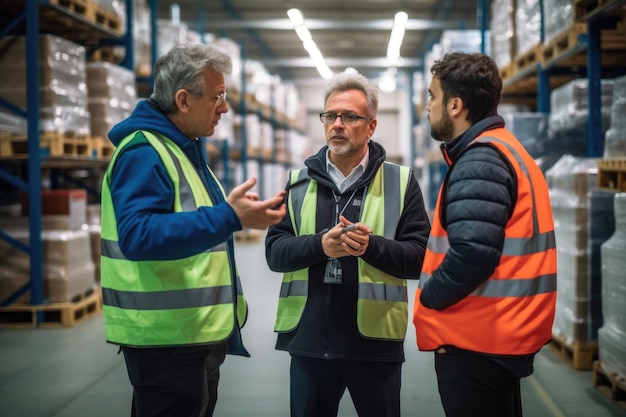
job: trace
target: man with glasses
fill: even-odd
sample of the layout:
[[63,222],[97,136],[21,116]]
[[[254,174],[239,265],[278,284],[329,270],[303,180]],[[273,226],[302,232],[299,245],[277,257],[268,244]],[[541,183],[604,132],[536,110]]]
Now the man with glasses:
[[292,171],[287,185],[289,213],[281,222],[269,228],[266,240],[266,258],[270,269],[284,273],[279,299],[275,330],[278,334],[276,348],[291,353],[290,379],[291,417],[336,417],[342,395],[348,389],[359,417],[400,417],[401,366],[405,358],[403,346],[408,320],[408,300],[406,280],[418,278],[430,228],[420,188],[410,168],[385,162],[386,154],[382,146],[371,140],[377,126],[378,91],[363,75],[344,73],[332,78],[325,89],[325,110],[320,115],[327,143],[318,153],[305,161],[306,168]]
[[102,185],[102,285],[106,340],[121,347],[133,389],[132,416],[142,417],[155,416],[187,417],[212,416],[216,402],[220,367],[227,353],[249,357],[241,341],[240,329],[246,318],[247,310],[234,258],[233,232],[246,228],[263,229],[281,220],[285,214],[284,192],[260,202],[257,194],[248,192],[256,183],[255,177],[234,188],[228,196],[207,164],[200,137],[212,136],[222,114],[228,112],[224,75],[232,70],[231,58],[216,48],[200,44],[177,45],[158,60],[154,70],[154,92],[148,100],[141,101],[127,119],[114,126],[108,135],[117,148],[110,161]]

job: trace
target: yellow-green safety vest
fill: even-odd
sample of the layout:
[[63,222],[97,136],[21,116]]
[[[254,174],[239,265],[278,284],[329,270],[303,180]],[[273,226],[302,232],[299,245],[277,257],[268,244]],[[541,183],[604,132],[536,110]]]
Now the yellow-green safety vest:
[[[168,138],[145,131],[131,133],[122,141],[113,154],[103,180],[101,215],[101,280],[106,338],[108,342],[122,345],[142,347],[173,346],[212,343],[226,340],[231,334],[236,323],[242,327],[247,315],[247,308],[238,274],[235,281],[237,297],[233,296],[233,282],[226,241],[202,253],[182,259],[151,261],[133,261],[126,259],[119,247],[117,223],[109,187],[112,170],[119,155],[128,144],[143,139],[139,134],[143,134],[148,143],[157,151],[175,188],[174,212],[196,211],[200,206],[213,206],[210,196],[194,167],[182,150]],[[218,184],[217,180],[211,170],[207,168]]]
[[[408,298],[406,280],[391,275],[368,264],[359,257],[358,262],[358,280],[357,323],[359,331],[364,337],[388,340],[404,340],[408,322]],[[374,235],[380,235],[394,240],[398,223],[404,208],[405,197],[411,174],[410,168],[386,162],[378,170],[364,197],[361,221],[371,227]],[[288,201],[288,208],[294,232],[297,237],[316,233],[316,223],[317,182],[309,177],[306,169],[290,171],[290,189]],[[299,322],[307,300],[309,267],[284,274],[278,303],[277,314],[274,330],[278,332],[287,332],[296,328]]]

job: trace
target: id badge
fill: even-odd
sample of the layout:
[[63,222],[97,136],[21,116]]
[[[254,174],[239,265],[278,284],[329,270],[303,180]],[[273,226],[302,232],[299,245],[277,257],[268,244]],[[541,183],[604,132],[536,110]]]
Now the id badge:
[[342,284],[342,269],[341,262],[337,259],[333,258],[328,260],[326,266],[324,279],[324,283],[329,284]]

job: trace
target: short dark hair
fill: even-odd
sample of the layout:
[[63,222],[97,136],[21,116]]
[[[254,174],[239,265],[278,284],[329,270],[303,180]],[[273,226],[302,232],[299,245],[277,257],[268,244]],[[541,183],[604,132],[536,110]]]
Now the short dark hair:
[[488,56],[480,53],[472,53],[455,52],[445,54],[440,60],[436,60],[431,69],[432,77],[437,77],[440,82],[445,102],[454,97],[460,97],[468,111],[468,119],[473,124],[487,117],[497,114],[497,108],[501,99],[502,83],[498,68],[494,60]]

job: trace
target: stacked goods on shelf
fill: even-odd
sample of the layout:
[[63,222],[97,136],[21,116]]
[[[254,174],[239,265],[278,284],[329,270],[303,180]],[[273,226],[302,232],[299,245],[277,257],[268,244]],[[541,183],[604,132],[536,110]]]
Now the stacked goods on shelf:
[[544,44],[549,44],[561,33],[568,30],[574,21],[574,14],[572,0],[542,0],[542,9],[544,25]]
[[511,63],[513,58],[516,54],[516,45],[514,25],[515,23],[515,12],[517,5],[517,0],[494,0],[491,4],[491,18],[490,27],[491,35],[489,39],[490,45],[491,55],[494,60],[500,69],[502,78],[507,78],[511,75]]
[[[39,36],[39,83],[40,117],[39,122],[41,131],[59,133],[63,136],[79,136],[88,135],[90,130],[87,101],[85,48],[70,41],[53,35],[45,34]],[[26,73],[26,46],[25,37],[10,37],[0,38],[0,71],[3,75],[0,79],[0,96],[21,108],[26,108],[26,94],[27,90]]]
[[525,1],[518,1],[515,13],[515,21],[514,25],[515,31],[515,46],[516,54],[513,60],[514,70],[516,72],[539,62],[539,58],[541,43],[541,33],[542,29],[541,22],[542,18],[541,11],[541,0],[527,0]]
[[602,266],[602,308],[604,320],[603,326],[598,330],[598,341],[599,359],[604,369],[610,374],[617,373],[617,379],[623,381],[626,377],[626,259],[624,255],[626,251],[626,193],[615,193],[614,197],[615,233],[601,246]]
[[[556,338],[571,346],[577,343],[597,342],[597,330],[602,324],[601,262],[600,246],[614,233],[613,194],[597,189],[597,158],[580,158],[565,154],[546,174],[548,182],[554,219],[557,253],[557,300],[553,334]],[[592,366],[590,361],[587,366]]]
[[[546,144],[550,149],[558,150],[559,154],[569,154],[580,156],[586,155],[586,147],[587,125],[589,116],[588,89],[588,79],[575,79],[552,91],[550,96],[551,110],[548,125],[548,140]],[[611,109],[613,97],[613,80],[606,79],[601,81],[601,108],[603,132],[609,128],[611,121]]]
[[100,152],[105,148],[103,143],[110,144],[109,150],[113,149],[107,138],[109,130],[117,123],[126,118],[135,106],[137,101],[134,72],[118,65],[105,62],[92,62],[87,64],[87,82],[91,137],[95,141],[104,141],[93,147],[96,157],[111,156]]
[[548,115],[545,113],[522,111],[513,112],[503,111],[501,114],[505,121],[505,125],[515,136],[529,153],[537,162],[543,172],[547,171],[543,168],[547,165],[552,166],[561,155],[561,153],[555,150],[547,149],[546,144]]
[[613,98],[611,110],[610,128],[605,133],[604,149],[603,158],[626,158],[626,117],[623,116],[626,115],[626,75],[614,80],[613,94]]
[[[77,190],[48,190],[42,192],[43,287],[46,302],[56,303],[69,302],[83,298],[92,293],[96,287],[95,268],[92,258],[89,232],[83,228],[86,221],[86,190]],[[0,300],[4,301],[30,282],[30,256],[4,241],[0,241]],[[28,203],[27,194],[22,197],[22,216],[8,216],[0,219],[0,229],[26,245],[29,240],[29,225],[24,213],[28,213]],[[30,296],[27,292],[14,301],[18,303],[30,303]]]

